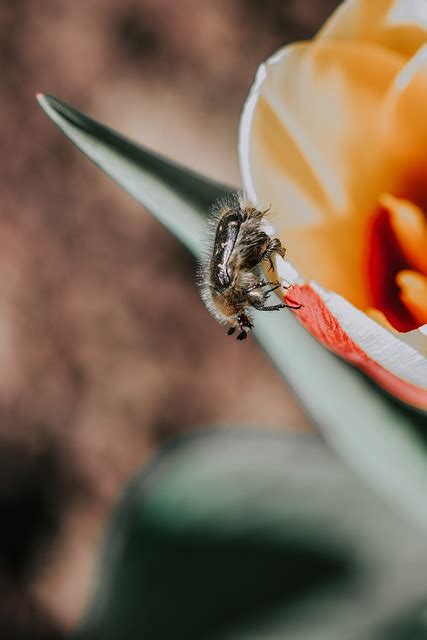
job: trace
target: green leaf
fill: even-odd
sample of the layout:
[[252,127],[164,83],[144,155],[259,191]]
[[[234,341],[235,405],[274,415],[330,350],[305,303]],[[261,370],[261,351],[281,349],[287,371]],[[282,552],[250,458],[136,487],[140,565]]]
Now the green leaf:
[[403,616],[401,612],[397,619],[395,614],[392,624],[383,625],[382,631],[372,640],[425,640],[427,637],[427,601],[425,597],[423,603],[417,603],[417,606],[413,607],[408,611],[405,611]]
[[[258,313],[256,319],[255,335],[278,369],[294,390],[305,408],[331,445],[392,502],[422,527],[427,528],[427,434],[424,417],[390,399],[360,372],[331,354],[311,337],[290,313],[266,314]],[[203,225],[208,208],[216,198],[229,192],[229,188],[218,184],[180,167],[144,149],[53,97],[41,96],[39,102],[48,115],[67,136],[92,160],[147,208],[198,256],[200,252]]]
[[[215,200],[232,192],[231,188],[218,184],[163,158],[158,155],[143,148],[54,97],[38,94],[38,101],[46,113],[79,149],[162,222],[167,227],[196,255],[200,250],[200,243],[203,232],[203,218],[199,213],[207,211]],[[169,185],[174,185],[176,189],[171,189]]]
[[385,621],[414,607],[422,599],[427,600],[427,550],[425,536],[403,522],[382,500],[378,500],[316,437],[252,433],[243,429],[206,431],[181,440],[161,453],[135,479],[115,513],[103,553],[103,568],[94,600],[78,635],[80,640],[160,640],[164,638],[266,640],[289,638],[296,640],[353,640],[376,638]]

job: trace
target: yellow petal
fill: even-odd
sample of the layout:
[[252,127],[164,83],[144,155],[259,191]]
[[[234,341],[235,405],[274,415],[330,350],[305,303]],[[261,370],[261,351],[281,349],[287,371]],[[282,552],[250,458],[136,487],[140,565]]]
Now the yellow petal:
[[401,56],[375,46],[332,42],[324,45],[296,45],[283,49],[261,67],[243,113],[240,132],[240,156],[244,187],[258,200],[272,205],[273,221],[299,272],[307,278],[314,278],[325,286],[345,296],[358,306],[365,307],[368,303],[362,272],[362,260],[367,220],[377,205],[378,193],[386,188],[386,184],[378,184],[378,171],[383,172],[381,150],[375,143],[379,115],[387,89],[403,64]]
[[376,43],[407,56],[412,56],[420,46],[427,42],[427,5],[426,0],[346,0],[335,12],[322,28],[317,36],[317,40],[360,40]]
[[404,270],[397,274],[396,281],[401,290],[400,297],[403,302],[420,324],[427,323],[427,278],[420,273],[408,270]]
[[408,262],[414,270],[419,271],[427,275],[427,228],[426,217],[423,211],[411,202],[406,200],[397,198],[385,193],[380,199],[381,204],[389,211],[391,226],[403,252]]

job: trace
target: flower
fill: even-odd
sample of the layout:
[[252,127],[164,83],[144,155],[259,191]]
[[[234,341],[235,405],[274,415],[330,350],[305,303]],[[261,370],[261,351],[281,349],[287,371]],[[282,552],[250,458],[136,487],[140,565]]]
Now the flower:
[[272,220],[297,272],[280,260],[275,264],[279,275],[295,283],[288,297],[305,305],[296,315],[307,329],[326,346],[366,372],[387,391],[411,405],[427,409],[427,226],[427,0],[348,0],[341,5],[312,41],[285,46],[260,67],[243,111],[240,130],[240,158],[244,187],[252,199],[271,206],[276,215]]

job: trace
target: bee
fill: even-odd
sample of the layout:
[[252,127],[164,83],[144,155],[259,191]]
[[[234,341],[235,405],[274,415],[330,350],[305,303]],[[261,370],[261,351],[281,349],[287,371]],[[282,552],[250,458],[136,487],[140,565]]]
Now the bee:
[[231,199],[221,201],[213,208],[209,226],[207,250],[200,263],[198,274],[198,282],[202,298],[210,314],[222,324],[229,325],[227,334],[232,335],[238,329],[237,340],[244,340],[253,326],[249,313],[251,308],[263,311],[276,311],[284,308],[299,309],[301,305],[292,306],[284,303],[266,304],[270,294],[281,287],[281,282],[265,280],[262,264],[269,263],[269,270],[274,268],[272,258],[276,254],[283,258],[286,251],[278,238],[271,238],[264,230],[267,210],[261,211],[251,204],[243,194],[238,194]]

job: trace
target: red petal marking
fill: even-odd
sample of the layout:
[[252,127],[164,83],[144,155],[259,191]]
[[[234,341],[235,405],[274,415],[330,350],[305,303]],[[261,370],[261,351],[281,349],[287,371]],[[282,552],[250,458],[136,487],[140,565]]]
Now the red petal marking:
[[370,358],[361,348],[344,330],[336,318],[330,311],[322,299],[310,286],[306,285],[294,285],[286,297],[286,302],[293,304],[303,304],[300,310],[294,312],[300,322],[316,339],[333,352],[362,370],[390,394],[411,405],[422,409],[427,410],[427,390],[405,381],[397,377],[378,363]]
[[385,208],[380,207],[373,217],[368,234],[367,247],[367,278],[372,299],[369,305],[382,311],[387,319],[396,330],[406,332],[418,328],[419,324],[400,299],[400,290],[396,282],[396,277],[399,272],[411,268],[401,249],[390,223],[390,214]]

